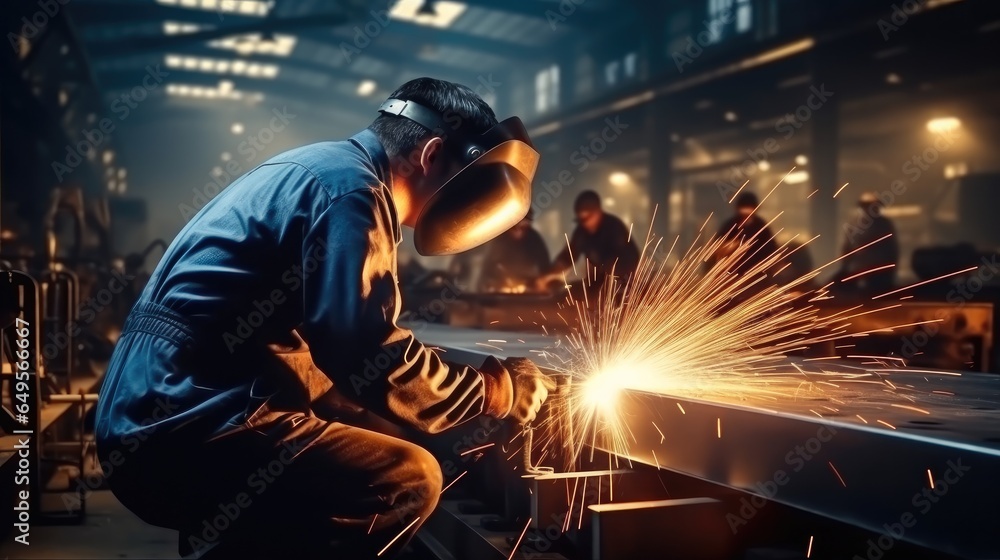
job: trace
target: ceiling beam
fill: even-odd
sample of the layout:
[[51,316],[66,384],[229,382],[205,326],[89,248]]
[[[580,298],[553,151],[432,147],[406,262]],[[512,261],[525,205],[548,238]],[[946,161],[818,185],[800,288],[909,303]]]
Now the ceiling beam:
[[[279,95],[287,99],[300,99],[304,105],[333,105],[344,110],[373,113],[381,101],[373,98],[367,101],[360,97],[338,94],[330,89],[293,84],[279,79],[256,79],[243,76],[231,76],[177,69],[170,69],[170,83],[212,87],[217,86],[220,81],[225,80],[232,82],[235,89],[248,92],[260,92],[266,95]],[[131,89],[136,85],[134,74],[122,73],[110,73],[102,81],[104,92],[122,91]]]
[[537,59],[540,52],[539,47],[533,47],[507,41],[503,41],[442,29],[434,28],[403,21],[394,21],[387,25],[387,31],[414,42],[419,43],[415,48],[425,45],[439,46],[443,45],[450,46],[493,56],[526,60]]

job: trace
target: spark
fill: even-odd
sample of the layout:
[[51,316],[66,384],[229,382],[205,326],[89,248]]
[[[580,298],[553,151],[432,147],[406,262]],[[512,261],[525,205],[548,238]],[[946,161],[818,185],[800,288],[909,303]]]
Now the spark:
[[811,556],[812,548],[813,546],[814,536],[810,536],[807,552],[806,558],[810,558]]
[[840,280],[842,283],[850,281],[866,275],[872,273],[882,270],[893,268],[897,265],[894,264],[890,264],[866,270],[847,277]]
[[930,489],[934,490],[935,486],[934,480],[931,469],[927,469],[928,480],[929,480],[930,485]]
[[476,342],[476,345],[478,345],[497,350],[499,352],[503,352],[503,349],[499,347],[492,345],[484,343],[478,342]]
[[531,523],[532,519],[529,518],[520,536],[514,546],[507,560],[512,560],[518,549]]
[[748,184],[750,180],[748,178],[739,188],[734,194],[728,202],[728,204],[732,204],[735,199],[747,184]]
[[[652,225],[642,247],[638,267],[631,275],[617,274],[613,266],[603,284],[594,284],[590,263],[582,275],[588,283],[575,300],[569,293],[552,331],[558,344],[542,355],[559,386],[548,398],[549,417],[537,433],[539,449],[559,450],[563,463],[556,468],[566,478],[588,478],[579,472],[594,459],[595,449],[608,453],[609,492],[613,500],[614,460],[629,460],[633,446],[643,445],[632,422],[635,394],[649,393],[673,397],[682,416],[687,414],[680,400],[693,399],[756,408],[765,401],[769,411],[841,414],[839,410],[816,402],[815,410],[781,405],[802,402],[802,395],[840,405],[856,398],[855,391],[863,386],[879,396],[863,404],[885,407],[886,394],[910,404],[898,406],[920,412],[918,399],[902,393],[915,391],[888,378],[922,371],[909,369],[899,356],[868,356],[857,350],[849,356],[872,361],[862,364],[844,361],[857,338],[910,326],[890,323],[868,332],[850,332],[853,319],[898,309],[901,303],[847,305],[833,315],[822,311],[813,303],[836,297],[830,292],[835,280],[817,288],[819,274],[838,262],[893,236],[889,233],[785,283],[774,282],[771,273],[784,266],[790,255],[817,239],[818,235],[793,246],[794,237],[780,244],[768,227],[748,236],[734,237],[735,229],[724,235],[707,237],[708,217],[689,246],[679,245],[679,235],[669,243],[654,235]],[[835,356],[817,351],[827,344],[836,345]],[[776,243],[777,249],[765,255],[763,241]],[[653,421],[662,445],[666,433]],[[716,436],[721,440],[721,417],[717,417]],[[575,506],[575,492],[568,501],[571,514]],[[837,478],[846,486],[843,476],[829,463]],[[811,350],[814,357],[802,358],[800,353]],[[858,421],[869,424],[859,413]],[[773,194],[781,181],[767,193]]]
[[460,456],[465,456],[474,452],[491,447],[495,445],[495,443],[490,443],[477,447],[469,449],[460,453]]
[[846,483],[841,475],[834,465],[830,462],[828,460],[828,464],[835,474],[842,485],[842,486],[846,488],[847,487]]
[[916,407],[898,404],[893,403],[889,406],[910,410],[929,415],[931,414],[929,411]]
[[888,292],[872,297],[873,300],[888,296],[920,286],[953,276],[976,270],[980,267],[974,266],[965,269],[942,275],[934,278],[919,282]]
[[418,516],[387,544],[376,556],[380,556],[384,553],[401,537],[414,525],[422,518]]
[[374,527],[377,520],[378,514],[374,514],[372,522],[368,530],[368,534],[370,534]]
[[846,183],[841,187],[840,187],[833,196],[833,198],[836,198],[849,184],[850,183]]
[[662,444],[665,440],[665,437],[662,431],[658,428],[654,422],[651,422],[654,427],[657,431],[661,437],[660,443]]
[[442,489],[441,494],[442,494],[452,486],[468,472],[469,471],[464,471],[454,479],[447,485]]
[[806,198],[809,199],[813,198],[811,197],[818,193],[820,189],[816,189],[810,193]]
[[488,339],[488,342],[499,343],[507,343],[507,341],[506,340],[498,339]]
[[894,430],[897,428],[893,425],[880,419],[876,421]]

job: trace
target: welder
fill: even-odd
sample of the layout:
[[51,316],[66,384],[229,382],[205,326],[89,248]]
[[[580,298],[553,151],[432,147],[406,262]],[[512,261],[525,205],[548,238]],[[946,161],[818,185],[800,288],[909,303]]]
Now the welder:
[[[278,155],[236,180],[192,218],[171,244],[127,320],[101,388],[96,430],[99,457],[115,468],[108,485],[123,504],[147,522],[180,531],[180,554],[195,557],[373,557],[401,535],[381,557],[394,555],[436,507],[443,477],[436,459],[419,445],[316,412],[314,387],[301,376],[303,370],[322,372],[333,393],[378,417],[430,433],[442,432],[482,414],[529,424],[547,396],[543,374],[528,360],[490,358],[477,368],[448,363],[396,323],[400,312],[396,256],[402,226],[413,227],[416,250],[425,255],[453,254],[484,243],[519,222],[527,213],[538,155],[516,116],[499,123],[492,109],[468,87],[424,77],[405,83],[384,102],[371,126],[345,141],[316,143]],[[274,348],[305,346],[305,365],[280,358]]]
[[482,291],[497,291],[519,293],[534,289],[534,280],[547,270],[549,265],[549,251],[540,233],[532,227],[533,213],[529,208],[528,214],[518,224],[489,243],[478,285]]
[[592,282],[587,282],[587,286],[600,287],[611,274],[616,277],[620,285],[624,285],[625,281],[638,267],[640,254],[628,228],[621,219],[604,211],[599,193],[591,190],[585,190],[578,195],[574,202],[574,212],[577,225],[569,238],[569,244],[555,258],[546,273],[536,281],[540,288],[548,285],[555,280],[560,280],[565,272],[573,266],[575,260],[584,259],[587,267],[586,274],[596,280]]

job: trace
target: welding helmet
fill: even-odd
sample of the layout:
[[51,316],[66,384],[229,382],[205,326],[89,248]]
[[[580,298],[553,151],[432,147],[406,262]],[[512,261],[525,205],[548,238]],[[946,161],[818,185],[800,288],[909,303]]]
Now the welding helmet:
[[459,162],[461,169],[434,192],[419,213],[414,226],[414,242],[418,253],[429,256],[457,254],[483,244],[511,228],[526,216],[531,204],[531,185],[540,156],[534,148],[520,119],[512,117],[500,122],[482,134],[470,134],[446,123],[445,116],[435,110],[412,101],[390,98],[381,105],[378,112],[409,119],[443,138],[445,155]]

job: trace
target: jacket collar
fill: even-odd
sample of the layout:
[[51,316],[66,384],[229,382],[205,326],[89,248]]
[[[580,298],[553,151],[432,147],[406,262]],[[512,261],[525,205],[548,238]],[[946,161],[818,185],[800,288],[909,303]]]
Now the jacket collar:
[[382,183],[386,189],[385,194],[388,198],[388,206],[393,219],[393,227],[395,240],[398,245],[402,239],[402,233],[394,202],[392,200],[392,178],[388,156],[384,148],[373,131],[367,128],[352,136],[350,140],[361,148],[371,162],[377,177]]

